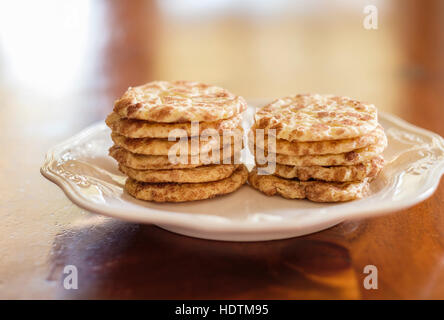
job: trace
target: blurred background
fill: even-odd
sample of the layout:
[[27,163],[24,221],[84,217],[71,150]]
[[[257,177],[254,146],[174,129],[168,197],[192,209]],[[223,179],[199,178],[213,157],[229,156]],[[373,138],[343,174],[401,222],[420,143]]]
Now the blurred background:
[[[2,104],[10,104],[12,100],[33,101],[10,110],[25,118],[31,117],[33,122],[39,113],[48,134],[58,134],[72,122],[82,124],[102,118],[112,107],[112,103],[127,87],[155,80],[192,79],[220,85],[248,99],[271,98],[302,92],[330,93],[350,96],[374,103],[381,109],[402,115],[409,111],[406,106],[412,98],[409,86],[411,82],[421,81],[428,84],[436,80],[442,81],[444,13],[444,3],[440,1],[395,0],[391,1],[351,0],[248,0],[244,1],[226,0],[189,1],[173,0],[92,1],[84,0],[62,1],[52,0],[32,1],[20,0],[14,1],[0,0],[0,85]],[[364,8],[373,4],[378,10],[378,29],[367,30],[362,26],[365,17]],[[3,119],[13,116],[2,114]]]
[[[6,297],[19,297],[24,284],[28,289],[26,297],[39,296],[43,289],[52,290],[47,277],[47,258],[51,253],[55,237],[77,221],[84,211],[71,204],[57,187],[44,180],[38,171],[48,148],[95,122],[103,119],[112,108],[114,102],[128,87],[154,80],[197,80],[222,86],[250,101],[264,101],[291,94],[309,92],[345,95],[373,103],[381,110],[393,113],[411,122],[444,135],[444,0],[245,0],[164,0],[98,1],[78,0],[0,0],[0,170],[2,177],[0,184],[0,289],[7,287]],[[374,5],[378,10],[378,29],[367,30],[363,25],[366,5]]]

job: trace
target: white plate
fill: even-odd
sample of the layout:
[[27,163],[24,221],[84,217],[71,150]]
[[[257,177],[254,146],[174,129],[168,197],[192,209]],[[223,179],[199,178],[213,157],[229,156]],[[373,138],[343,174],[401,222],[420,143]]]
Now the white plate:
[[[232,241],[256,241],[280,239],[308,234],[331,227],[347,219],[362,218],[410,207],[424,200],[434,192],[444,171],[444,139],[438,135],[412,125],[394,116],[380,113],[380,122],[385,129],[390,143],[384,154],[387,164],[383,171],[371,185],[371,194],[364,199],[346,203],[332,204],[315,203],[304,200],[287,200],[278,196],[268,197],[246,185],[235,193],[209,200],[175,204],[159,204],[136,200],[123,191],[125,177],[118,171],[116,162],[106,154],[111,144],[110,131],[103,122],[94,125],[50,150],[41,169],[42,174],[62,188],[69,199],[79,206],[93,212],[138,223],[154,224],[170,231],[190,236],[208,239]],[[246,123],[251,123],[253,107],[246,114]],[[245,159],[249,164],[252,160],[251,155],[245,154]]]

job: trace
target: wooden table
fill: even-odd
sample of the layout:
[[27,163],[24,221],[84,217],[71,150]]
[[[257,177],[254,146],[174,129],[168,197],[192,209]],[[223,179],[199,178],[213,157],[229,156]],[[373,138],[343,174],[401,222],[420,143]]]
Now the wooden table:
[[[315,92],[343,94],[374,102],[380,109],[394,113],[415,124],[444,135],[444,5],[442,1],[394,1],[380,8],[379,30],[365,30],[362,26],[364,2],[349,7],[320,7],[313,10],[280,10],[271,17],[229,12],[215,17],[175,15],[159,2],[132,0],[54,5],[49,9],[43,1],[25,11],[11,4],[1,9],[0,56],[0,298],[125,298],[240,298],[305,299],[444,298],[444,188],[442,184],[431,198],[410,209],[375,218],[346,222],[328,230],[300,238],[260,243],[228,243],[200,240],[173,234],[153,226],[132,224],[89,213],[72,204],[59,188],[42,177],[38,171],[48,148],[104,117],[112,109],[112,103],[127,87],[155,79],[195,79],[221,85],[247,98],[271,98],[298,92]],[[66,291],[62,285],[65,265],[76,265],[79,272],[79,289]],[[378,290],[366,290],[363,286],[363,267],[369,263],[378,267]]]

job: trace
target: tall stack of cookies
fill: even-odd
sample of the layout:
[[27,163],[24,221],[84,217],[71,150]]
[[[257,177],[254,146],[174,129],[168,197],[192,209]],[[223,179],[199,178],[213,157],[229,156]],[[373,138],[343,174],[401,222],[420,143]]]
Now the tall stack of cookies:
[[241,124],[241,113],[246,109],[246,102],[242,97],[234,95],[222,88],[192,81],[155,81],[136,87],[130,87],[119,100],[115,102],[113,113],[107,117],[106,122],[112,131],[111,136],[114,144],[109,151],[110,155],[117,160],[121,172],[128,176],[124,189],[134,197],[143,200],[159,202],[180,202],[206,199],[233,192],[246,182],[248,172],[244,165],[240,164],[240,152],[242,148],[243,130]]
[[381,154],[387,145],[387,139],[383,129],[378,123],[377,110],[374,105],[364,103],[347,97],[313,94],[300,94],[276,100],[257,111],[255,115],[255,121],[249,133],[249,147],[255,156],[256,166],[250,174],[248,180],[250,185],[268,195],[278,194],[286,198],[295,199],[307,199],[318,202],[339,202],[353,200],[363,197],[369,189],[369,182],[377,176],[385,163]]

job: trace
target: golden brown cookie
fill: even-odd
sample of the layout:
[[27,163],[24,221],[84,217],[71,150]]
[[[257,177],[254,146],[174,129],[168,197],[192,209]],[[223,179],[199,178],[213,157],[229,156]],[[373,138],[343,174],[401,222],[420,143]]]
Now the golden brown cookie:
[[155,122],[174,123],[198,121],[199,122],[211,122],[231,118],[245,110],[247,105],[244,99],[231,93],[225,89],[219,87],[191,81],[155,81],[136,87],[130,87],[119,100],[115,101],[114,110],[120,117],[125,118],[146,120]]
[[254,142],[259,148],[270,152],[284,154],[292,156],[319,155],[328,154],[336,154],[349,152],[361,148],[376,144],[380,141],[383,141],[385,133],[382,127],[378,125],[377,129],[370,133],[369,134],[354,138],[338,140],[315,141],[299,142],[295,141],[291,142],[283,139],[275,139],[276,143],[269,143],[268,138],[272,139],[272,136],[265,136],[262,138],[256,139],[256,129],[254,124],[249,134],[249,140]]
[[382,169],[384,165],[384,160],[382,156],[378,156],[370,160],[356,165],[346,166],[328,166],[330,167],[315,166],[301,167],[276,164],[274,172],[268,171],[271,174],[288,179],[297,179],[302,181],[306,181],[312,179],[324,181],[341,182],[361,181],[368,178],[370,180],[376,177]]
[[335,182],[313,181],[303,181],[286,179],[271,175],[258,175],[255,167],[249,175],[248,181],[251,186],[269,196],[278,195],[290,199],[307,199],[316,202],[341,202],[359,199],[366,195],[369,189],[369,185],[368,181],[354,182],[345,182],[339,183]]
[[208,155],[197,155],[192,157],[196,160],[194,163],[191,156],[185,157],[184,162],[175,164],[170,162],[168,156],[160,155],[161,156],[149,155],[145,155],[132,153],[118,146],[114,145],[109,149],[109,155],[115,159],[119,163],[131,168],[141,170],[155,170],[178,169],[194,168],[205,165],[214,164],[240,164],[240,153],[234,154],[234,146],[231,147],[231,151],[226,158],[221,150],[214,150],[208,153]]
[[278,99],[258,110],[255,115],[255,124],[258,129],[264,129],[267,135],[269,129],[276,129],[276,138],[291,141],[313,141],[336,140],[354,138],[368,134],[376,129],[378,124],[377,119],[377,110],[374,105],[365,103],[346,97],[341,97],[329,95],[309,94],[299,94],[297,95]]
[[[171,152],[178,155],[181,154],[181,139],[177,139],[176,141],[169,141],[168,139],[146,138],[128,138],[113,132],[111,138],[115,144],[131,152],[140,154],[151,155],[164,155],[168,156]],[[210,137],[206,139],[203,137],[198,137],[196,145],[194,149],[191,139],[185,139],[183,146],[184,153],[191,155],[207,153],[214,149],[222,149],[233,144],[239,148],[239,150],[242,149],[242,142],[243,136],[240,134],[231,138],[223,139],[223,136],[217,136],[216,140]]]
[[[378,144],[359,149],[345,153],[337,154],[314,155],[298,156],[293,156],[282,154],[270,154],[271,162],[275,162],[280,164],[303,167],[308,166],[328,166],[351,165],[358,164],[369,160],[381,154],[387,146],[387,139],[384,134],[383,140],[378,142]],[[256,161],[261,164],[264,164],[265,160],[264,155],[268,158],[268,153],[256,148]]]
[[138,181],[154,183],[165,182],[188,183],[195,183],[215,181],[227,178],[234,172],[239,165],[232,164],[228,164],[200,166],[195,168],[185,169],[159,170],[138,170],[122,165],[119,165],[119,170],[131,178]]
[[221,195],[231,193],[237,190],[246,182],[248,175],[248,171],[244,165],[240,165],[232,175],[224,179],[212,182],[194,183],[153,183],[139,182],[133,179],[128,178],[125,185],[125,189],[129,194],[138,199],[157,202],[181,202],[208,199]]
[[106,124],[110,127],[112,131],[124,136],[131,138],[159,138],[196,136],[215,133],[221,135],[223,132],[228,133],[233,132],[234,134],[236,130],[242,130],[241,123],[242,118],[240,114],[232,118],[211,122],[199,122],[197,127],[192,127],[191,122],[177,123],[159,123],[142,120],[120,118],[118,114],[113,112],[106,118]]

